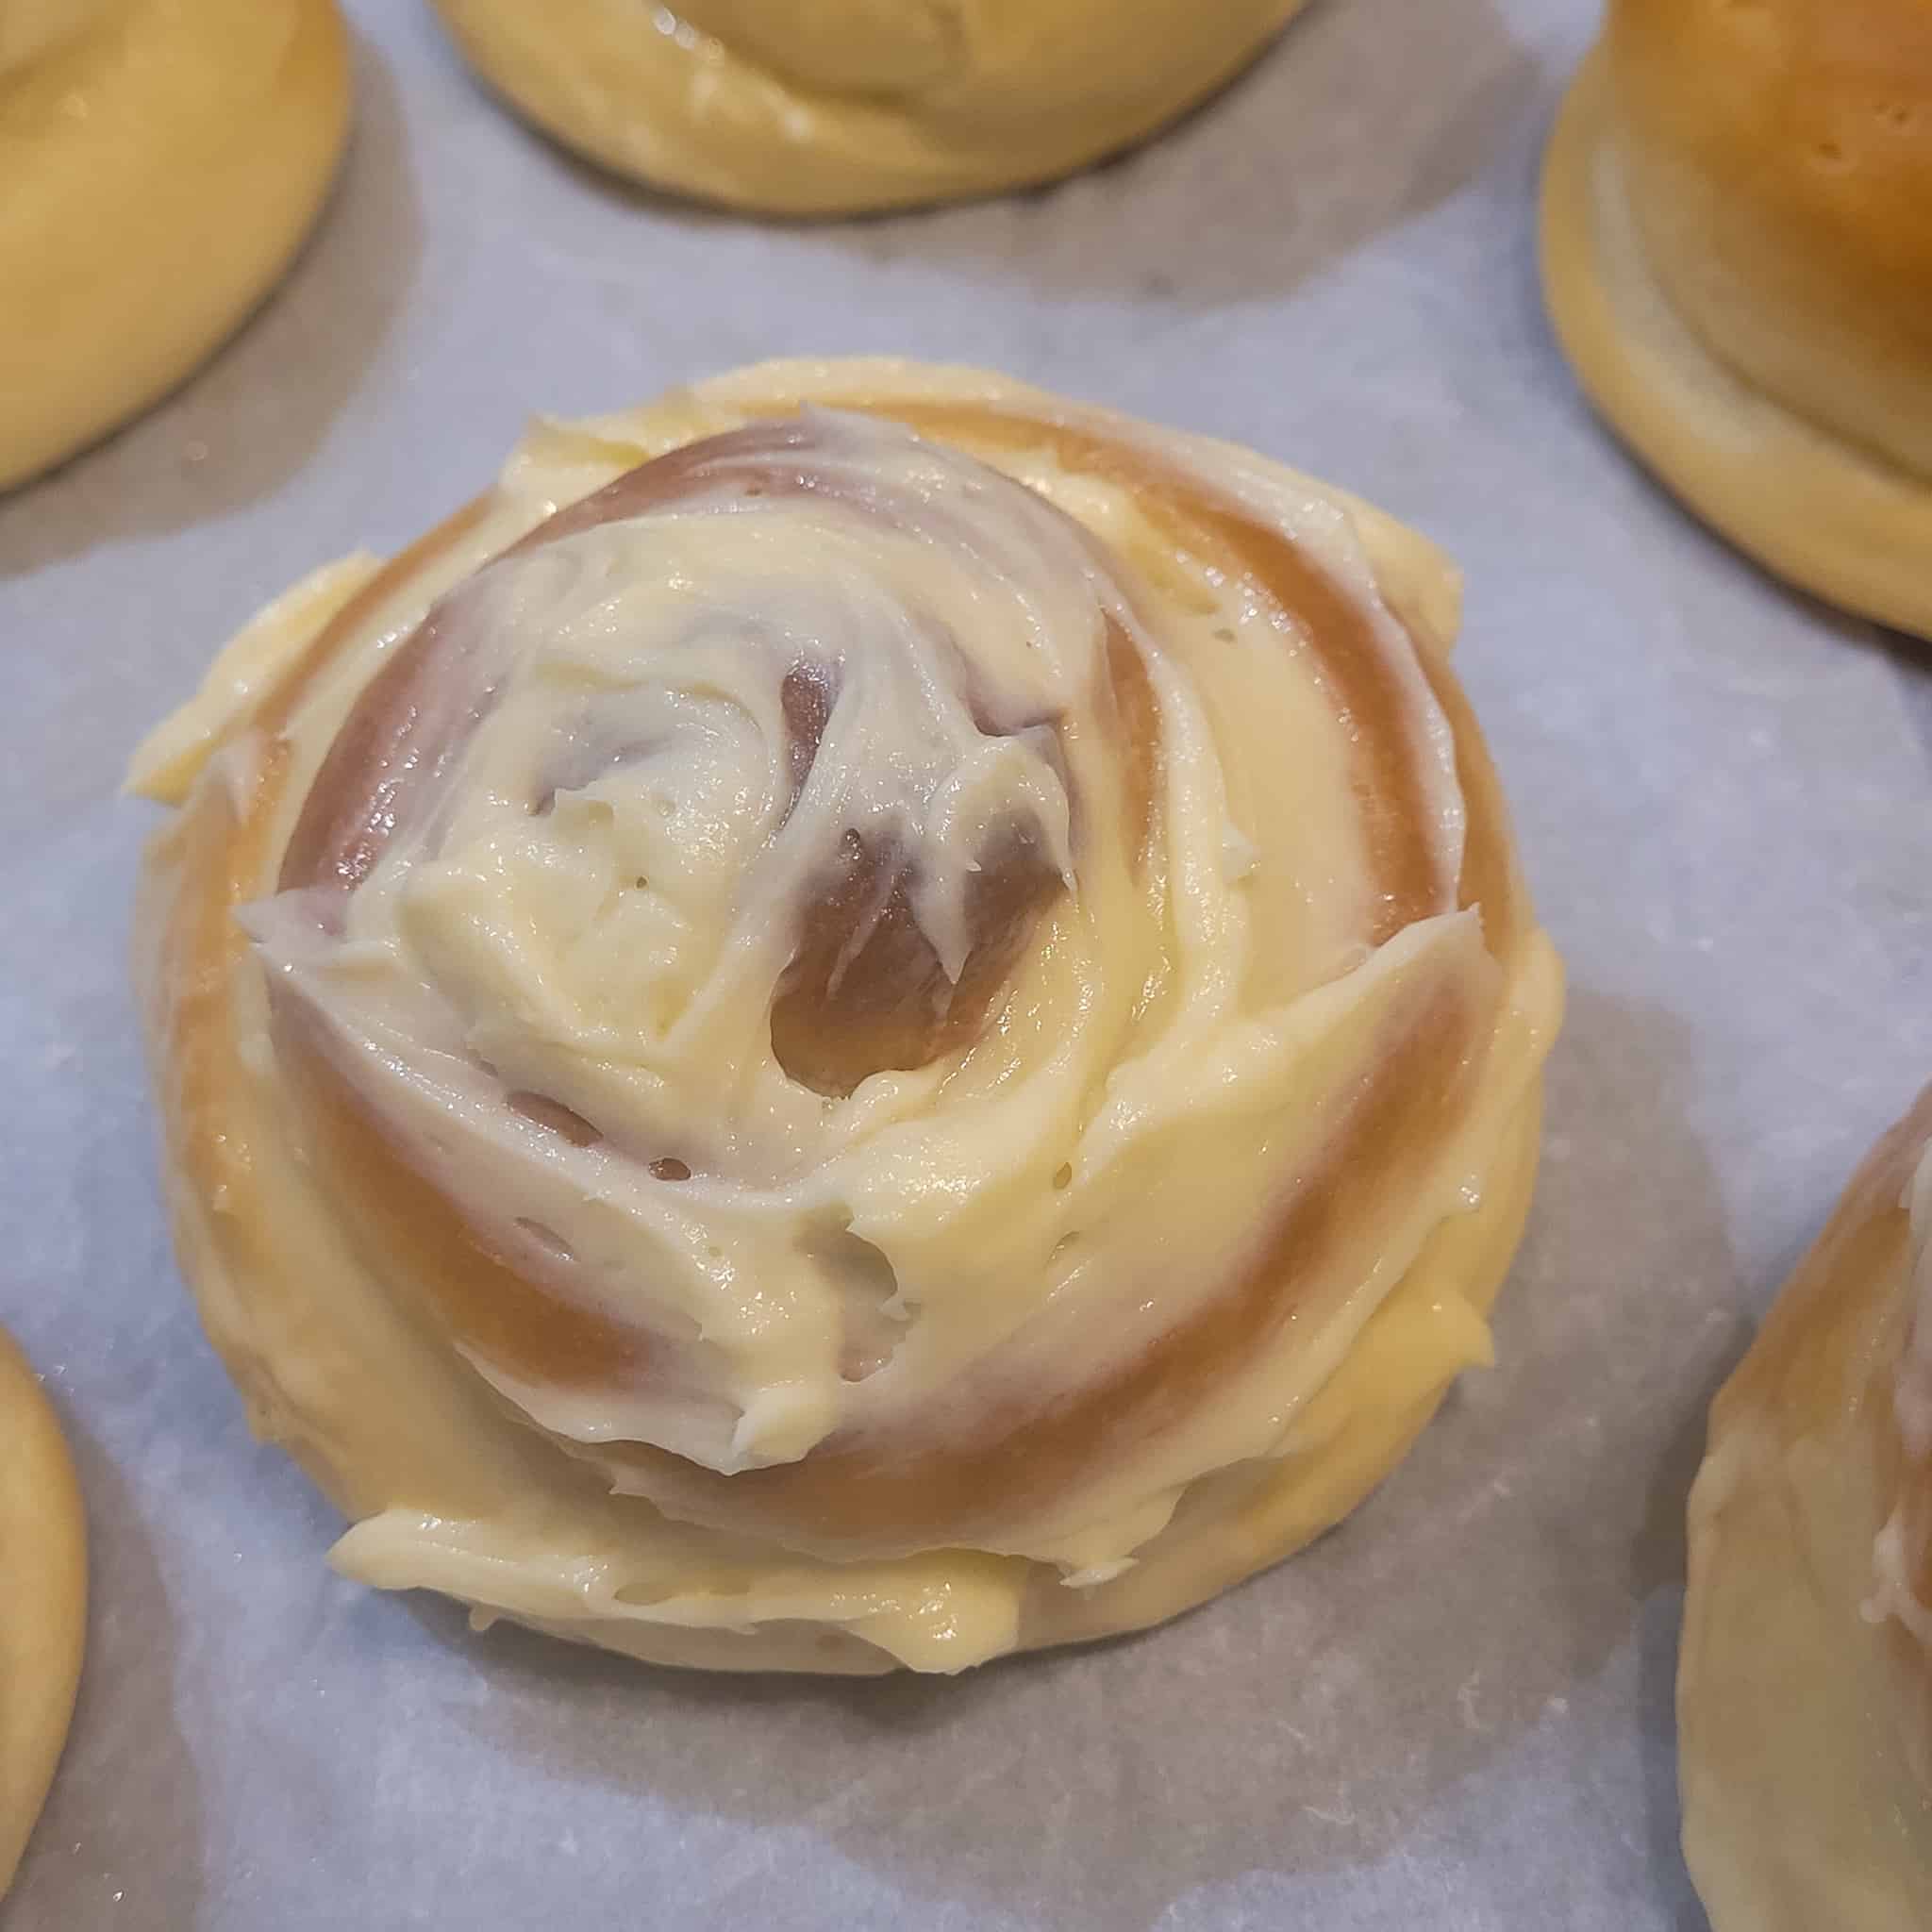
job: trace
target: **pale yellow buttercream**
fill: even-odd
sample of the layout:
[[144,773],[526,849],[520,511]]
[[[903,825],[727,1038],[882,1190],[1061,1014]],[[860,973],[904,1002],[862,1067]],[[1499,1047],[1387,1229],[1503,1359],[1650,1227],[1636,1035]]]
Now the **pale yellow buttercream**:
[[1235,75],[1304,0],[1229,0],[1207,9],[1184,0],[820,0],[776,8],[751,0],[683,0],[675,7],[598,0],[436,0],[469,59],[513,105],[551,134],[606,165],[659,186],[741,208],[793,215],[846,212],[949,199],[1049,180],[1141,139]]
[[278,278],[317,212],[345,140],[349,91],[346,32],[330,0],[9,0],[0,13],[0,490],[39,474],[156,401],[204,359]]
[[86,1614],[85,1532],[80,1492],[57,1418],[29,1365],[7,1333],[0,1330],[0,1896],[6,1893],[42,1806],[67,1735],[85,1642]]
[[[1479,908],[1448,909],[1362,948],[1363,825],[1343,768],[1353,737],[1308,655],[1236,580],[1164,543],[1129,490],[1027,442],[974,451],[1012,483],[867,416],[822,418],[815,487],[739,506],[683,502],[489,562],[549,514],[656,454],[806,402],[1023,410],[1158,452],[1310,550],[1366,614],[1419,749],[1425,841],[1453,872],[1464,831],[1457,740],[1426,675],[1453,627],[1454,581],[1435,551],[1370,508],[1232,447],[1147,430],[990,377],[888,363],[772,364],[592,425],[540,426],[461,528],[395,581],[353,563],[309,582],[248,630],[137,761],[135,783],[185,808],[152,848],[141,917],[184,1267],[261,1427],[288,1442],[356,1520],[336,1559],[372,1583],[423,1587],[641,1656],[720,1667],[942,1668],[1168,1616],[1326,1527],[1391,1466],[1459,1368],[1489,1357],[1484,1315],[1518,1235],[1535,1162],[1537,1073],[1561,1005],[1554,957],[1530,928],[1483,946]],[[661,1516],[606,1446],[646,1442],[725,1474],[793,1461],[841,1428],[940,1404],[972,1362],[1103,1368],[1169,1329],[1241,1263],[1260,1203],[1307,1158],[1395,1019],[1428,987],[1461,989],[1494,1011],[1472,1105],[1379,1227],[1366,1272],[1331,1279],[1204,1406],[1062,1493],[1014,1496],[969,1548],[881,1547],[835,1561],[802,1532],[774,1540]],[[1034,941],[1000,1025],[969,1050],[829,1098],[785,1076],[766,1019],[812,861],[847,824],[893,824],[920,854],[920,917],[942,957],[958,943],[957,886],[984,824],[1029,822],[1071,886]],[[263,967],[339,1043],[395,1139],[434,1148],[496,1250],[568,1268],[579,1304],[693,1339],[684,1395],[534,1385],[478,1357],[472,1371],[381,1274],[308,1170],[271,1036]],[[273,881],[309,781],[373,673],[441,598],[440,625],[475,630],[438,703],[489,705],[433,821],[404,825],[333,933]],[[239,891],[254,943],[217,975],[227,1062],[211,1102],[181,1047],[170,922],[269,759],[286,783]],[[1162,893],[1150,901],[1112,823],[1068,832],[1075,800],[1107,796],[1106,733],[1087,718],[1103,613],[1138,640],[1158,713]],[[829,639],[847,654],[846,689],[804,792],[784,806],[777,673]],[[1060,757],[973,727],[946,636],[964,641],[975,704],[1059,720]],[[625,1148],[559,1145],[503,1100],[521,1089],[559,1100]],[[332,612],[340,626],[272,744],[249,725]],[[184,1158],[196,1108],[220,1108],[220,1179]],[[641,1162],[675,1147],[690,1173],[661,1179]],[[1124,592],[1091,559],[1125,559]]]

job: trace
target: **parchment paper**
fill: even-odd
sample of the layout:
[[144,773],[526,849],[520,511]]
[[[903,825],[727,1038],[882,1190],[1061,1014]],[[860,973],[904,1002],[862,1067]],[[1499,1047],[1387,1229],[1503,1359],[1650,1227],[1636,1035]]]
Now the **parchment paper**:
[[[1585,0],[1319,0],[1252,75],[1154,148],[1052,192],[928,217],[788,230],[683,212],[613,188],[525,133],[475,89],[415,0],[358,0],[360,131],[319,238],[251,328],[169,405],[0,509],[7,755],[0,762],[0,1024],[15,1101],[0,1183],[0,1310],[44,1371],[72,1435],[90,1505],[95,1586],[89,1663],[66,1762],[4,1920],[11,1928],[829,1927],[1682,1928],[1702,1925],[1677,1850],[1671,1707],[1688,1489],[1707,1400],[1864,1146],[1932,1071],[1932,658],[1784,593],[1681,515],[1599,431],[1551,344],[1534,281],[1531,209],[1541,137],[1591,24]],[[1256,446],[1373,496],[1450,546],[1469,571],[1463,666],[1513,798],[1532,881],[1574,977],[1571,1022],[1550,1069],[1547,1162],[1528,1240],[1500,1310],[1498,1369],[1470,1378],[1394,1481],[1320,1547],[1162,1633],[945,1681],[717,1681],[652,1672],[337,1581],[322,1562],[339,1524],[280,1455],[256,1446],[178,1282],[162,1229],[124,956],[130,876],[150,812],[113,796],[126,750],[259,602],[325,557],[403,542],[480,486],[531,408],[591,411],[748,358],[826,349],[958,358]]]

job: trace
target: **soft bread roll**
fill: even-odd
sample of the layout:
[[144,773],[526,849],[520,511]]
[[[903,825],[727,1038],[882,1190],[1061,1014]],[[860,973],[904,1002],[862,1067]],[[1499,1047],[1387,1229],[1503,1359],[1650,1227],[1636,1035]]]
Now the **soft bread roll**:
[[39,474],[146,408],[180,381],[226,337],[282,274],[320,207],[346,137],[349,89],[346,33],[333,0],[7,0],[0,12],[0,490]]
[[660,187],[741,208],[785,214],[833,214],[928,203],[1049,181],[1141,139],[1233,77],[1304,0],[1226,0],[1207,10],[1185,0],[681,0],[675,8],[597,0],[435,0],[472,65],[520,111],[559,141],[609,168]]
[[1932,6],[1918,0],[1612,0],[1602,42],[1577,79],[1552,142],[1544,189],[1543,256],[1548,304],[1564,346],[1597,406],[1673,490],[1771,570],[1848,609],[1932,636]]
[[1860,1168],[1824,1233],[1786,1288],[1753,1348],[1713,1405],[1708,1450],[1690,1500],[1689,1586],[1678,1690],[1685,1849],[1716,1932],[1919,1932],[1932,1922],[1932,1088]]
[[47,1793],[69,1729],[85,1641],[86,1576],[84,1522],[79,1489],[57,1419],[29,1366],[7,1333],[0,1329],[0,1897],[8,1890]]
[[1394,1464],[1461,1366],[1490,1358],[1485,1313],[1517,1241],[1534,1168],[1540,1064],[1559,1016],[1559,973],[1523,892],[1493,774],[1447,661],[1457,586],[1437,552],[1373,509],[1232,447],[1158,431],[986,375],[888,361],[753,368],[602,422],[534,429],[491,491],[393,562],[335,565],[262,615],[137,760],[136,784],[180,808],[151,847],[137,925],[179,1247],[208,1327],[254,1408],[355,1520],[337,1564],[652,1658],[730,1668],[936,1669],[1158,1621],[1282,1555],[1341,1516]]

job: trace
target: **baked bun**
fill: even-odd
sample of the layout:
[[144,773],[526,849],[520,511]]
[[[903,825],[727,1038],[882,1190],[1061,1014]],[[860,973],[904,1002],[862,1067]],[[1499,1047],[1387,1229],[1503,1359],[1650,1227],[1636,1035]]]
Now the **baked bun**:
[[1049,181],[1141,140],[1232,78],[1304,0],[1226,0],[1208,9],[1182,0],[682,0],[675,9],[595,0],[435,0],[470,63],[519,111],[560,142],[610,169],[661,188],[738,208],[790,215],[851,213],[954,199]]
[[356,1521],[335,1560],[372,1584],[420,1587],[650,1658],[733,1668],[939,1669],[1164,1619],[1336,1522],[1393,1465],[1461,1366],[1490,1358],[1485,1312],[1516,1242],[1535,1164],[1539,1067],[1558,1016],[1559,974],[1519,883],[1496,782],[1446,659],[1456,583],[1437,552],[1378,513],[1257,458],[974,374],[877,361],[768,364],[599,422],[536,428],[490,492],[393,562],[338,565],[264,613],[138,760],[137,782],[180,808],[149,851],[138,928],[181,1256],[211,1332],[255,1409]]
[[57,1418],[25,1359],[5,1331],[0,1329],[0,1898],[7,1892],[48,1791],[69,1727],[85,1641],[86,1575],[84,1522],[79,1490]]
[[346,33],[333,0],[7,0],[0,7],[0,490],[39,474],[148,407],[186,376],[229,334],[282,274],[320,207],[346,137],[349,88]]
[[1717,1932],[1916,1932],[1932,1923],[1932,1088],[1861,1167],[1824,1234],[1787,1286],[1753,1348],[1713,1405],[1708,1449],[1690,1503],[1690,1576],[1678,1690],[1686,1855]]
[[1932,637],[1932,6],[1908,0],[1612,0],[1602,42],[1578,77],[1552,141],[1543,196],[1543,258],[1548,303],[1563,345],[1597,406],[1673,490],[1769,569],[1850,610]]

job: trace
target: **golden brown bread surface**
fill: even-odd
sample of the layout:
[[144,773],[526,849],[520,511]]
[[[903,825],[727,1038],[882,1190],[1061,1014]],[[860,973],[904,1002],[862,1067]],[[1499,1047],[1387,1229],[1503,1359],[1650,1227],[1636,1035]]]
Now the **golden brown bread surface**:
[[833,214],[919,205],[1048,181],[1141,139],[1237,75],[1304,0],[1221,0],[1206,9],[1189,0],[690,0],[652,10],[625,0],[435,0],[445,25],[478,73],[530,121],[597,162],[657,186],[737,208],[781,214]]
[[348,37],[332,0],[8,0],[0,12],[0,491],[33,477],[150,406],[184,378],[231,332],[282,274],[319,210],[347,136],[349,95]]
[[86,1615],[85,1532],[80,1492],[58,1420],[24,1356],[4,1330],[0,1330],[0,1897],[10,1884],[58,1766],[72,1714],[85,1641]]
[[1610,8],[1604,41],[1630,202],[1660,284],[1712,354],[1803,414],[1920,475],[1932,477],[1932,5],[1914,0],[1619,0]]
[[1713,1404],[1708,1451],[1690,1500],[1690,1576],[1678,1690],[1686,1852],[1716,1932],[1912,1932],[1932,1915],[1932,1491],[1925,1369],[1932,1366],[1932,1088],[1860,1166],[1822,1236],[1792,1274],[1751,1350]]
[[1919,0],[1613,0],[1601,41],[1575,77],[1550,141],[1541,195],[1541,248],[1545,298],[1561,345],[1601,413],[1681,500],[1774,573],[1849,610],[1931,639],[1932,632],[1932,6]]

